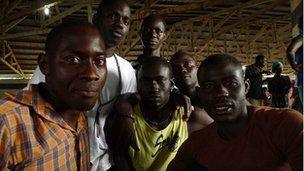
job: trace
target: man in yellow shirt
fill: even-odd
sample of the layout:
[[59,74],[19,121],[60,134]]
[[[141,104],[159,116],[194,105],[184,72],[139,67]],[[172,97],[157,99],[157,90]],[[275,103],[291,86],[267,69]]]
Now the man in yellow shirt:
[[[177,151],[180,146],[188,137],[189,132],[187,127],[192,124],[198,124],[197,122],[204,124],[205,120],[199,120],[199,116],[195,116],[196,119],[191,119],[187,122],[183,120],[184,110],[184,106],[176,106],[173,98],[170,96],[172,87],[172,70],[170,64],[165,59],[157,57],[150,57],[144,60],[138,71],[137,79],[138,83],[138,92],[141,98],[141,99],[134,107],[134,124],[136,143],[139,149],[138,151],[130,147],[128,151],[129,164],[129,168],[140,171],[145,170],[151,170],[160,171],[165,170],[170,162],[175,156]],[[126,168],[120,167],[122,163],[116,163],[119,169],[126,170]]]

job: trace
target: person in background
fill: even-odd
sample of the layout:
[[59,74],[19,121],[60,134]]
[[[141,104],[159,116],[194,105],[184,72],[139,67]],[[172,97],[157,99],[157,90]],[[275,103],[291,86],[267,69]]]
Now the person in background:
[[277,61],[272,64],[272,72],[275,74],[274,77],[267,80],[268,84],[268,88],[271,95],[271,106],[274,107],[281,108],[285,108],[289,107],[289,101],[288,94],[290,90],[291,86],[291,82],[289,77],[287,76],[283,76],[282,73],[283,69],[283,65],[281,62]]
[[156,56],[161,57],[160,50],[161,50],[161,46],[166,36],[165,32],[166,28],[166,24],[164,19],[160,16],[159,15],[151,14],[143,19],[142,26],[141,24],[140,34],[143,47],[143,54],[139,55],[136,61],[132,64],[135,70],[136,69],[137,70],[144,59],[152,56]]
[[299,34],[297,37],[293,38],[291,42],[286,51],[286,55],[288,60],[291,67],[296,73],[296,79],[297,89],[296,87],[297,92],[296,101],[299,100],[299,102],[295,102],[299,105],[295,107],[301,112],[303,112],[303,16],[301,16],[298,21]]
[[173,55],[170,60],[170,64],[172,68],[174,80],[179,92],[187,96],[191,99],[191,103],[194,107],[194,111],[192,112],[198,113],[191,117],[193,120],[195,116],[199,116],[204,118],[205,122],[204,121],[205,125],[200,124],[196,126],[192,124],[195,128],[191,128],[191,130],[194,129],[202,129],[213,121],[211,117],[206,113],[204,109],[202,109],[200,103],[197,91],[198,86],[197,77],[197,65],[195,60],[192,56],[192,55],[184,51],[180,50]]
[[225,54],[216,54],[208,57],[202,62],[198,70],[199,95],[202,105],[206,111],[215,121],[203,129],[195,132],[185,141],[179,149],[177,155],[168,167],[168,171],[184,171],[193,169],[206,170],[303,170],[303,118],[301,114],[295,110],[289,109],[274,108],[262,106],[251,106],[246,99],[246,94],[249,89],[249,82],[245,79],[241,64],[236,58]]
[[89,150],[89,142],[87,122],[84,112],[93,108],[99,96],[99,91],[104,85],[107,73],[104,40],[98,29],[93,25],[89,23],[74,23],[70,22],[61,24],[52,29],[48,35],[45,44],[45,55],[40,55],[39,62],[39,67],[46,79],[46,83],[32,84],[28,90],[22,90],[13,95],[9,95],[4,99],[0,100],[0,170],[79,170],[85,171],[90,169]]
[[263,68],[265,64],[265,60],[266,60],[264,55],[261,54],[255,57],[255,63],[246,67],[245,72],[245,78],[249,80],[250,84],[250,88],[248,93],[247,94],[247,100],[252,104],[258,106],[262,106],[263,104],[262,91],[262,87],[263,83],[262,76],[263,73],[266,73],[266,71],[262,71]]

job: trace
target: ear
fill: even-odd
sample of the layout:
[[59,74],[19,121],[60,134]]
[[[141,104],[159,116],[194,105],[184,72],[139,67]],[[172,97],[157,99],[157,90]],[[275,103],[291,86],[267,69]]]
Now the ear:
[[245,87],[245,94],[247,94],[250,88],[250,83],[249,79],[245,79],[244,81]]
[[45,54],[39,54],[38,59],[38,64],[41,71],[44,75],[48,75],[50,71],[49,70],[49,64],[50,66],[48,58]]

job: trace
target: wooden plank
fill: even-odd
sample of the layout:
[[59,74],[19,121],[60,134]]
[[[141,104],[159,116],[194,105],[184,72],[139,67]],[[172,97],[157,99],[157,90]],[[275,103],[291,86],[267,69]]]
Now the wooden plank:
[[40,29],[28,31],[17,33],[12,34],[8,34],[0,36],[0,40],[5,40],[17,38],[30,36],[35,35],[44,34],[48,33],[51,29],[50,28],[46,28],[44,29]]
[[47,5],[52,6],[60,3],[64,1],[65,0],[50,0],[44,1],[36,0],[28,4],[30,7],[30,8],[23,11],[21,11],[11,16],[10,16],[5,19],[1,21],[0,20],[0,25],[4,25],[9,23],[22,17],[27,16],[39,10],[43,9],[45,5]]
[[88,5],[86,4],[81,4],[83,3],[79,4],[78,4],[66,10],[61,13],[46,20],[42,22],[42,26],[44,27],[55,22],[56,21],[61,19],[77,11],[86,6]]

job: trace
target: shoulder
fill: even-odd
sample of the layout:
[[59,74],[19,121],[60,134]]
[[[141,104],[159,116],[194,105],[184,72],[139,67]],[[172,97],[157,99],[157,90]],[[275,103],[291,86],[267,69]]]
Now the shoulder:
[[133,70],[133,68],[130,62],[120,56],[116,54],[115,55],[117,58],[119,64],[122,65],[124,66],[122,67],[132,68]]
[[21,117],[21,115],[27,114],[29,113],[28,106],[22,104],[14,101],[9,98],[5,98],[0,100],[0,125],[7,124],[7,126],[12,127],[13,127],[23,122],[23,119]]
[[264,107],[253,107],[253,114],[255,115],[254,117],[257,122],[257,124],[262,125],[264,125],[268,127],[279,127],[284,125],[288,127],[292,126],[301,127],[302,127],[303,121],[303,119],[302,114],[292,109],[283,108],[276,108],[268,107],[262,106]]

